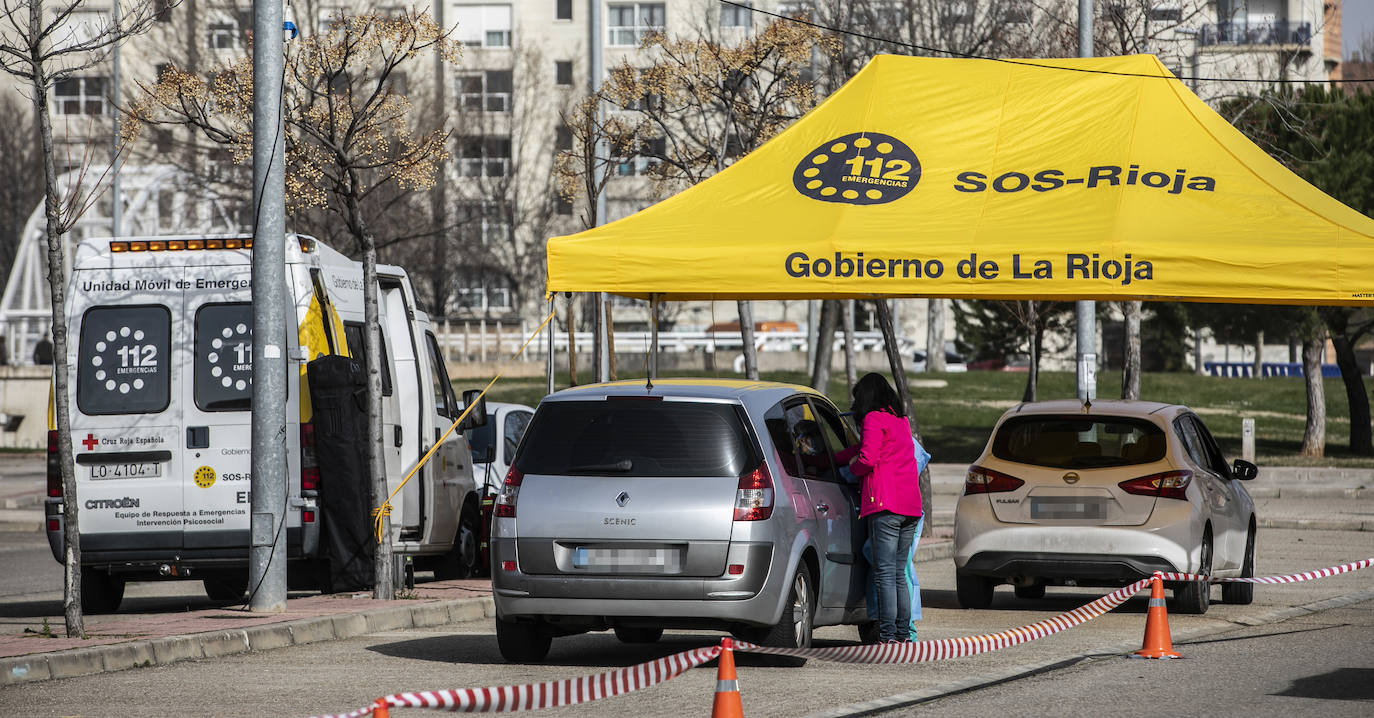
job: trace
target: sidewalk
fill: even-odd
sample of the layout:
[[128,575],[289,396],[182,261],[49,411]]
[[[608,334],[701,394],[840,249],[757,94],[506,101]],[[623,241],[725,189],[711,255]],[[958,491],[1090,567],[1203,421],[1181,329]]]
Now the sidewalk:
[[[187,611],[85,616],[88,639],[65,639],[60,608],[46,620],[55,637],[40,636],[43,616],[5,626],[0,634],[0,686],[255,651],[350,637],[378,631],[478,620],[495,616],[490,585],[486,579],[421,582],[402,599],[390,602],[373,601],[369,592],[326,595],[303,595],[288,599],[284,614],[255,614],[236,606]],[[1374,470],[1268,469],[1248,486],[1257,506],[1261,527],[1374,531]],[[947,560],[952,554],[953,502],[961,491],[966,465],[938,464],[932,466],[933,537],[920,542],[917,561]],[[1,496],[24,503],[0,509],[0,529],[41,531],[41,483],[35,500]]]

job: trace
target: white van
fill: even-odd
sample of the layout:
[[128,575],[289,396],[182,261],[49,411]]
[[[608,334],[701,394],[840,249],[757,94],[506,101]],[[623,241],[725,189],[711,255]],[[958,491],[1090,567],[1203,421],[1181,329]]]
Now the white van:
[[[76,250],[68,293],[68,379],[81,541],[83,604],[88,612],[116,611],[127,580],[200,579],[211,598],[235,601],[245,596],[249,557],[252,364],[251,239],[242,235],[87,239]],[[308,237],[288,234],[285,263],[290,310],[288,314],[288,494],[286,524],[289,584],[294,588],[322,587],[320,489],[327,491],[331,477],[319,472],[306,363],[327,354],[363,357],[364,310],[362,265]],[[394,489],[460,413],[440,350],[405,272],[399,267],[379,265],[385,464],[389,489]],[[454,432],[392,502],[394,550],[444,578],[471,574],[478,562],[479,493],[472,474],[469,445],[461,432]],[[46,530],[55,559],[63,560],[62,485],[57,469],[55,431],[51,433]],[[485,411],[473,411],[468,428],[485,421]]]

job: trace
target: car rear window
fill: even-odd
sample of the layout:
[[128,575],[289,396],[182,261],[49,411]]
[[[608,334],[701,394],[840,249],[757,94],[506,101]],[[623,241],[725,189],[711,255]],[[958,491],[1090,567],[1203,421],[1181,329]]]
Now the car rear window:
[[1094,416],[1028,416],[1011,418],[1002,424],[993,440],[992,454],[999,459],[1019,463],[1059,468],[1098,468],[1152,463],[1163,458],[1166,450],[1166,437],[1163,430],[1148,420],[1126,417]]
[[703,477],[738,476],[757,466],[760,461],[745,426],[741,407],[730,404],[607,398],[608,400],[547,402],[537,409],[515,463],[523,474],[606,475],[633,477]]

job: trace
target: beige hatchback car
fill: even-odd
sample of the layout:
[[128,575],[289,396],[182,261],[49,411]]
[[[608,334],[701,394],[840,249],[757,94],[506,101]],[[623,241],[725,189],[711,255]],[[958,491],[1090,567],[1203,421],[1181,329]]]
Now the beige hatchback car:
[[[1109,400],[1085,403],[1073,399],[1019,404],[1001,416],[984,451],[968,471],[964,492],[955,509],[955,557],[958,601],[964,608],[986,608],[992,604],[995,586],[1011,583],[1018,598],[1043,598],[1047,586],[1121,586],[1160,571],[1228,577],[1253,576],[1256,529],[1255,507],[1243,483],[1257,476],[1256,465],[1240,459],[1229,465],[1201,419],[1187,407],[1152,402]],[[1199,581],[1172,584],[1174,611],[1204,614],[1210,601],[1210,585]],[[1245,604],[1252,602],[1253,584],[1224,584],[1223,602]]]

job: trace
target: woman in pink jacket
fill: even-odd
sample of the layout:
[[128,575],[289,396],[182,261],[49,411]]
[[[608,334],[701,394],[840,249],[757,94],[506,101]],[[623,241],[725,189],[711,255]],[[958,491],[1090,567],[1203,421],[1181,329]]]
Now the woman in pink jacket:
[[867,519],[873,558],[873,578],[876,590],[880,642],[899,642],[909,640],[910,596],[902,563],[909,554],[918,522],[923,514],[913,437],[899,398],[889,382],[880,374],[868,373],[857,382],[853,390],[852,411],[861,428],[860,443],[838,453],[837,461],[848,461],[850,470],[862,480],[860,517]]

